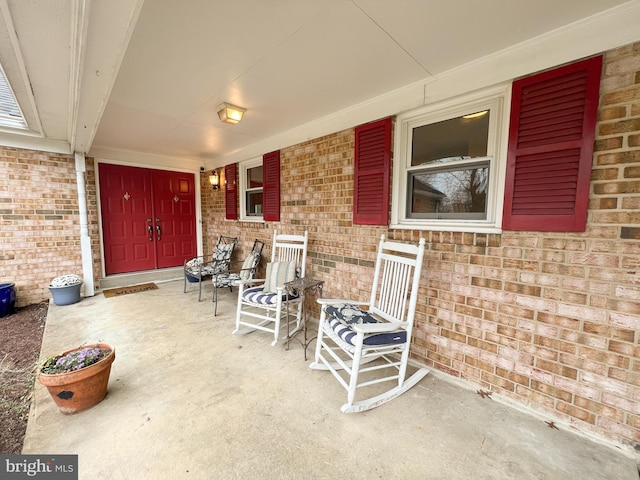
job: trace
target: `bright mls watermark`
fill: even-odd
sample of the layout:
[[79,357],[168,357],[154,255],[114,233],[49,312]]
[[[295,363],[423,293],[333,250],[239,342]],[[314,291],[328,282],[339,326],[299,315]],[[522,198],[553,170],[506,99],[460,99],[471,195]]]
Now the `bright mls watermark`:
[[51,480],[78,480],[78,455],[0,455],[0,479],[4,480],[33,479],[38,480],[42,479]]

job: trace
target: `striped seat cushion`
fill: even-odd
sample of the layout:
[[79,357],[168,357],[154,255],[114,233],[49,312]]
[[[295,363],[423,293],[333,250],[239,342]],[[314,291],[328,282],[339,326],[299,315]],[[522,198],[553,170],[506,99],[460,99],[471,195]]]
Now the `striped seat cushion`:
[[[244,291],[242,295],[243,300],[247,302],[259,305],[272,306],[276,306],[278,298],[278,295],[273,293],[265,292],[264,291],[262,286],[250,288]],[[299,298],[294,295],[290,295],[288,300],[293,300]],[[282,295],[282,300],[285,301],[287,300],[286,295]]]
[[[328,322],[329,326],[339,338],[353,346],[357,333],[352,329],[353,325],[365,323],[378,323],[378,320],[367,312],[360,309],[354,305],[346,304],[325,307],[328,317]],[[406,331],[382,333],[366,336],[363,341],[363,345],[378,345],[401,344],[406,342]]]

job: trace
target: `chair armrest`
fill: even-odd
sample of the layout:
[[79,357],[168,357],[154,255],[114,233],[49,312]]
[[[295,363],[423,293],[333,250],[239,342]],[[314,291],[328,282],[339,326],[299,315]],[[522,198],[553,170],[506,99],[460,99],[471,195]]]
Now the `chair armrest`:
[[184,268],[193,268],[197,267],[197,265],[191,266],[187,266],[187,262],[194,260],[201,260],[202,264],[204,264],[208,263],[207,260],[210,262],[211,260],[212,254],[207,254],[209,255],[198,256],[184,259],[183,264]]
[[342,304],[361,305],[368,305],[369,303],[370,302],[359,301],[355,301],[344,299],[319,298],[318,297],[317,302],[322,305]]
[[352,329],[356,332],[362,332],[366,334],[373,333],[391,332],[400,330],[404,330],[409,326],[408,322],[383,322],[379,323],[371,323],[357,324],[353,325]]
[[263,283],[267,280],[265,279],[249,279],[245,280],[239,280],[236,282],[234,282],[235,285],[239,285],[256,284]]

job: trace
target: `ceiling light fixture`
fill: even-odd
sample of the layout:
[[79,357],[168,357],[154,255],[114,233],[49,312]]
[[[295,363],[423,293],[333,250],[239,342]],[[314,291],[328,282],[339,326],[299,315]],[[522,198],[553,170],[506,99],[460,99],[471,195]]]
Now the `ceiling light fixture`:
[[223,103],[218,106],[217,111],[220,121],[230,124],[234,125],[240,123],[246,110],[245,108],[240,107],[227,103]]

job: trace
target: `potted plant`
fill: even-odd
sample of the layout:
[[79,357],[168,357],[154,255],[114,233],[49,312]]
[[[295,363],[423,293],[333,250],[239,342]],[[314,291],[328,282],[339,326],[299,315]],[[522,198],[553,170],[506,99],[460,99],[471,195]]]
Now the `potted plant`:
[[76,303],[80,301],[80,291],[83,281],[78,275],[72,274],[66,274],[53,279],[48,287],[52,295],[55,305],[67,305]]
[[38,379],[48,390],[54,401],[63,414],[72,414],[89,408],[100,402],[106,395],[111,366],[115,358],[115,349],[107,343],[97,343],[74,348],[44,360],[38,371]]

